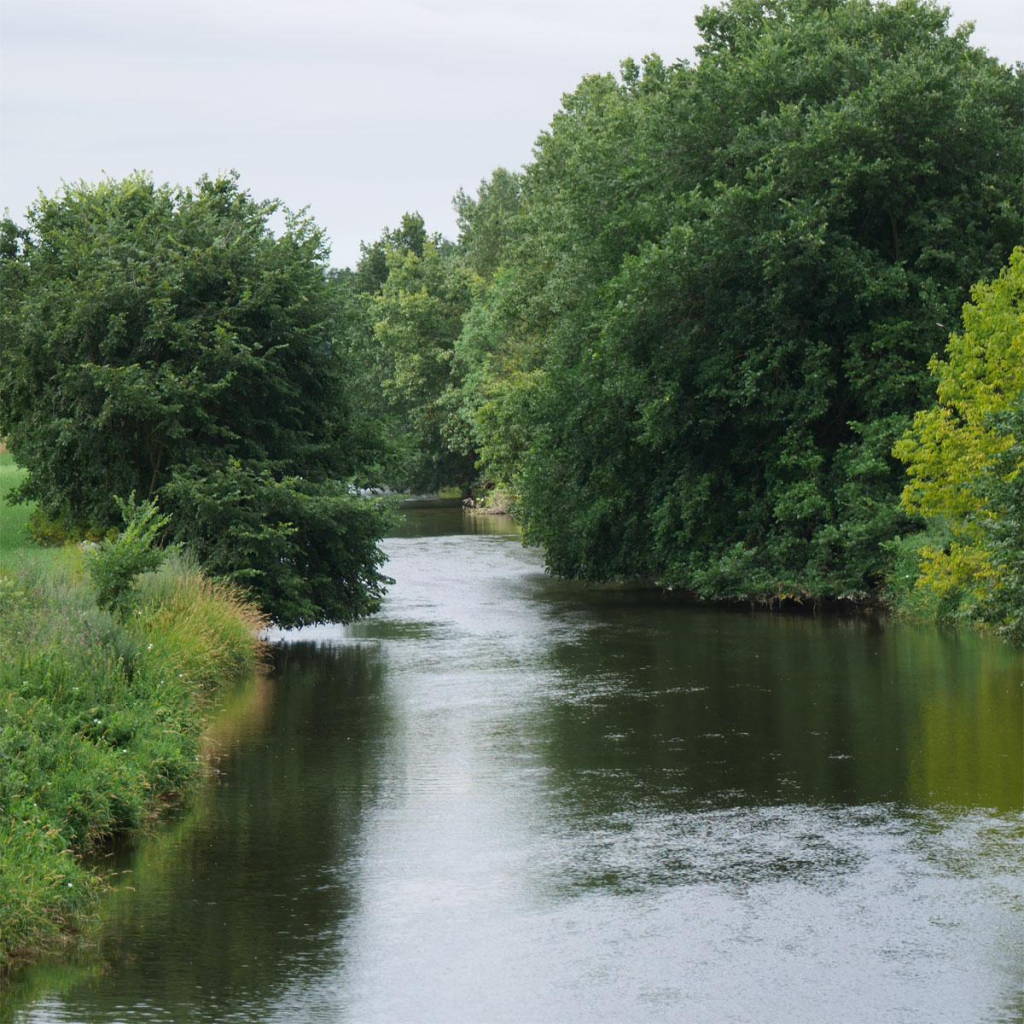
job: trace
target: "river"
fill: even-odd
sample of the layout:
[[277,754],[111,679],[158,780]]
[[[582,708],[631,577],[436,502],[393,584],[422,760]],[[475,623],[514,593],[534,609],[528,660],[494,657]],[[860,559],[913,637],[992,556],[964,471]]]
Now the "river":
[[183,816],[121,857],[122,881],[106,901],[94,945],[71,959],[27,971],[11,991],[3,1017],[16,1022],[246,1022],[726,1024],[901,1024],[1020,1022],[1024,908],[1021,809],[1024,658],[993,641],[870,619],[781,615],[669,603],[656,594],[588,588],[546,577],[537,553],[523,548],[507,520],[428,510],[407,513],[398,535],[386,541],[394,585],[380,614],[356,625],[308,628],[276,636],[274,672],[236,695],[211,732],[220,771]]

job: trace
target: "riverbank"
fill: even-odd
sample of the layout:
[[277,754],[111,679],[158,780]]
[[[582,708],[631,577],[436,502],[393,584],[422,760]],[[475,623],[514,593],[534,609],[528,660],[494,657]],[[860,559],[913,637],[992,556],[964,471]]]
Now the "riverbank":
[[26,532],[29,509],[4,502],[20,474],[7,455],[0,456],[0,613],[4,656],[0,671],[0,974],[61,944],[87,920],[104,882],[82,859],[112,839],[142,829],[167,806],[178,801],[202,770],[200,739],[217,688],[257,668],[265,619],[237,591],[208,580],[182,557],[172,557],[159,572],[142,578],[132,612],[123,620],[97,607],[85,572],[84,553],[72,546],[52,550],[32,544]]

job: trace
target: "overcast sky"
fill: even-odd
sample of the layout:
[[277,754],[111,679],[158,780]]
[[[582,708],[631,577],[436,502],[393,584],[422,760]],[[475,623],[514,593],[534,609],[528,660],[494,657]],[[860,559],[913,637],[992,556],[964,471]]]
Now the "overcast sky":
[[[0,25],[2,92],[0,203],[19,221],[39,189],[52,194],[62,181],[150,170],[159,181],[192,182],[203,173],[236,168],[257,198],[278,197],[291,207],[307,205],[332,238],[335,265],[353,264],[361,241],[375,238],[407,210],[420,210],[431,229],[454,234],[451,197],[461,185],[471,191],[495,166],[519,167],[530,158],[532,144],[558,107],[560,97],[588,73],[614,71],[622,58],[656,51],[667,60],[690,57],[697,38],[693,20],[703,0],[408,0],[1,0]],[[954,21],[975,20],[975,41],[1006,62],[1024,59],[1024,21],[1019,0],[953,0]]]

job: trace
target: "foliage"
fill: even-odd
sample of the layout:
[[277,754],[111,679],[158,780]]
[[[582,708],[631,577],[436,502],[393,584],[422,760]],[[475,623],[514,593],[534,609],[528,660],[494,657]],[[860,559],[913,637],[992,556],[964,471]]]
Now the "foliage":
[[461,190],[457,193],[453,203],[457,216],[459,231],[458,249],[464,261],[477,274],[490,280],[499,269],[506,250],[516,237],[521,200],[522,175],[498,167],[488,179],[481,181],[476,198]]
[[126,527],[115,538],[104,542],[91,552],[87,565],[96,596],[97,605],[123,618],[130,610],[133,595],[140,575],[158,570],[166,556],[166,552],[155,546],[155,542],[170,520],[170,516],[160,515],[156,500],[137,502],[134,491],[127,500],[116,499]]
[[346,617],[366,615],[378,609],[386,585],[391,581],[380,572],[385,557],[377,544],[388,519],[379,506],[350,494],[343,484],[327,482],[317,485],[296,476],[278,477],[259,464],[233,461],[182,468],[163,490],[166,507],[172,511],[176,535],[210,572],[259,596],[261,606],[274,609],[275,619],[297,625],[321,620],[325,609],[343,610]]
[[380,292],[372,300],[373,341],[377,352],[381,388],[391,416],[397,423],[407,448],[397,474],[397,483],[416,489],[437,489],[453,484],[465,486],[473,475],[474,451],[457,412],[458,403],[454,345],[462,330],[462,318],[472,303],[477,277],[456,257],[431,241],[426,243],[421,254],[395,249],[388,254],[388,276]]
[[[355,271],[336,273],[332,278],[339,304],[354,311],[343,340],[352,366],[356,369],[365,398],[361,411],[379,438],[382,455],[374,482],[403,490],[439,490],[453,486],[464,491],[474,476],[475,445],[462,410],[461,368],[455,357],[455,344],[461,333],[463,317],[472,304],[481,281],[461,248],[426,230],[418,214],[405,214],[398,230],[385,229],[377,243],[362,245],[362,256]],[[481,245],[489,245],[487,228],[480,228]],[[463,196],[466,209],[475,202]]]
[[[28,531],[33,541],[38,544],[46,546],[60,546],[78,539],[78,534],[72,535],[61,522],[43,514],[37,507],[30,515],[28,521]],[[102,537],[89,538],[95,541],[106,539]]]
[[[201,179],[194,188],[156,187],[148,177],[139,174],[120,181],[68,185],[56,197],[41,197],[29,211],[26,229],[6,223],[0,253],[5,357],[0,373],[0,431],[29,476],[19,492],[67,530],[107,529],[118,521],[115,496],[136,492],[145,500],[159,496],[182,474],[193,480],[194,468],[238,459],[257,475],[302,479],[310,501],[320,492],[339,518],[345,513],[334,500],[338,480],[347,480],[373,459],[373,438],[360,434],[365,421],[352,413],[343,347],[335,343],[339,306],[325,274],[327,249],[321,230],[303,213],[284,212],[285,229],[275,236],[269,226],[280,205],[255,201],[234,176]],[[314,552],[299,550],[308,533],[296,533],[297,559],[280,567],[290,578],[276,588],[270,564],[252,585],[268,613],[286,624],[292,607],[302,606],[304,619],[348,619],[374,601],[360,589],[368,581],[374,594],[381,583],[373,546],[359,548],[370,561],[322,566],[321,572],[351,575],[331,592],[311,585],[301,600],[275,605],[278,591],[296,591],[295,564],[311,564]],[[241,551],[234,560],[224,551],[218,570],[233,573],[247,568]],[[352,529],[361,535],[370,518],[345,506],[359,521]],[[267,522],[267,531],[283,529],[285,522]],[[329,593],[352,601],[322,602]]]
[[497,272],[468,314],[456,348],[464,406],[488,475],[516,491],[526,536],[543,545],[552,570],[587,579],[644,574],[712,596],[859,596],[875,588],[887,572],[887,542],[916,527],[896,505],[903,475],[890,450],[929,393],[928,361],[973,281],[996,272],[1018,236],[1022,213],[1018,176],[1006,152],[1019,152],[1022,138],[1022,77],[969,44],[969,29],[948,30],[948,12],[926,3],[872,4],[864,0],[734,0],[697,18],[703,39],[695,65],[625,62],[621,78],[591,76],[566,98],[527,167]]
[[[4,658],[0,664],[0,943],[0,975],[14,962],[59,944],[66,929],[81,924],[83,914],[94,908],[100,881],[80,858],[107,838],[141,828],[159,804],[181,792],[200,771],[199,740],[210,692],[216,687],[254,669],[265,619],[231,587],[207,580],[177,552],[171,552],[162,567],[138,580],[132,616],[120,617],[98,606],[82,569],[83,552],[72,547],[37,560],[11,558],[18,546],[32,547],[24,534],[18,539],[5,529],[0,588],[0,618],[3,622]],[[141,505],[129,510],[144,532],[156,521]],[[5,505],[0,516],[6,528],[9,510]]]
[[963,310],[963,333],[951,335],[944,359],[934,358],[929,366],[937,383],[937,404],[915,416],[913,425],[895,447],[896,455],[907,464],[909,479],[901,501],[909,511],[946,522],[950,541],[941,547],[922,547],[919,585],[942,599],[951,599],[960,615],[988,620],[1020,635],[1024,601],[1020,578],[1024,557],[1024,520],[1021,516],[1021,479],[1024,475],[1022,408],[1024,401],[1024,248],[1016,248],[1007,267],[994,282],[977,284]]
[[443,242],[438,234],[428,235],[424,220],[420,214],[413,212],[402,215],[398,229],[385,228],[376,242],[360,244],[360,258],[353,275],[353,283],[357,292],[371,295],[379,292],[390,274],[389,255],[396,251],[421,256],[428,241],[438,246]]
[[1011,443],[994,457],[992,471],[979,483],[989,508],[995,513],[982,521],[984,541],[991,553],[991,560],[998,570],[998,586],[987,595],[986,620],[996,624],[998,630],[1017,644],[1024,644],[1024,393],[1005,415],[994,418],[995,428]]
[[375,436],[380,457],[365,481],[405,490],[441,490],[450,486],[465,492],[476,476],[479,432],[472,426],[476,411],[484,403],[489,371],[486,358],[472,343],[463,344],[467,314],[479,306],[480,293],[498,272],[506,251],[516,235],[520,207],[522,176],[500,168],[480,184],[476,197],[460,190],[454,200],[460,232],[456,244],[428,231],[420,214],[406,213],[397,229],[385,229],[377,241],[361,245],[361,257],[354,271],[334,272],[331,278],[339,307],[345,308],[343,344],[363,397],[356,415],[365,419],[364,433]]

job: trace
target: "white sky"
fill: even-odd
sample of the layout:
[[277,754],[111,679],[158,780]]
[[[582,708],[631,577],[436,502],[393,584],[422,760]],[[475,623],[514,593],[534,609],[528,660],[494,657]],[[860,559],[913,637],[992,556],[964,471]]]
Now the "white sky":
[[[518,167],[529,159],[535,138],[584,73],[615,71],[621,58],[658,51],[667,61],[690,57],[697,37],[693,21],[704,0],[307,0],[3,0],[0,9],[0,150],[0,203],[19,221],[39,189],[52,194],[62,181],[151,170],[158,181],[191,183],[203,173],[236,168],[257,198],[278,197],[294,209],[306,205],[332,238],[335,265],[354,264],[360,240],[373,240],[407,210],[420,210],[430,229],[454,235],[451,198],[460,185],[471,191],[496,166]],[[1016,0],[953,0],[954,22],[976,21],[975,41],[1007,63],[1024,59],[1024,7]]]

